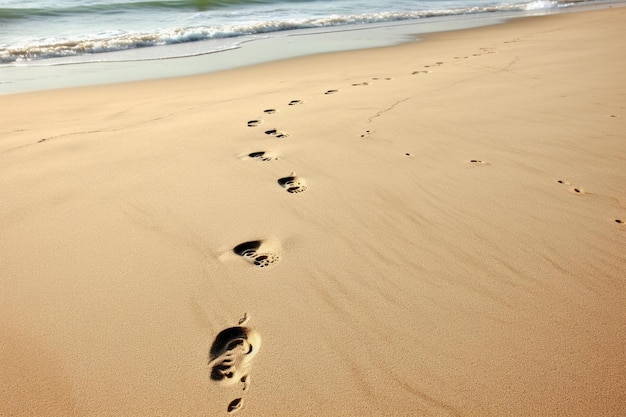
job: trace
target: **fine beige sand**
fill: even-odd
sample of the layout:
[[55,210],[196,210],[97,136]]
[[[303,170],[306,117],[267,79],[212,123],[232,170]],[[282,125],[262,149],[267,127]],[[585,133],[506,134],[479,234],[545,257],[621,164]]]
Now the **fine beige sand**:
[[395,47],[306,57],[197,77],[0,96],[0,371],[0,416],[217,416],[224,415],[281,416],[623,416],[626,399],[626,8],[617,8],[524,19],[492,27],[432,35],[425,40]]

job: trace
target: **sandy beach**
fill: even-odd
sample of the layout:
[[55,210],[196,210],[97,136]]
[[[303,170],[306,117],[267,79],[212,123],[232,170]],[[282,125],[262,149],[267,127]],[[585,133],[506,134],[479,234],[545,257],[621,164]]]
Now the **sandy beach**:
[[520,19],[501,25],[428,35],[427,39],[392,47],[314,55],[198,76],[0,96],[3,119],[0,131],[0,416],[338,416],[623,416],[626,401],[626,7]]

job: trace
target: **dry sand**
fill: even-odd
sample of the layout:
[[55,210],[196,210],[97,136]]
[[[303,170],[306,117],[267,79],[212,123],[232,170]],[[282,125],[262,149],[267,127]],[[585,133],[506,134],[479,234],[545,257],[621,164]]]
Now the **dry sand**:
[[197,77],[3,96],[0,139],[0,416],[219,416],[231,409],[244,416],[621,416],[626,406],[626,30],[626,8],[611,9],[520,20],[499,26],[433,35],[426,40],[395,47],[307,57]]

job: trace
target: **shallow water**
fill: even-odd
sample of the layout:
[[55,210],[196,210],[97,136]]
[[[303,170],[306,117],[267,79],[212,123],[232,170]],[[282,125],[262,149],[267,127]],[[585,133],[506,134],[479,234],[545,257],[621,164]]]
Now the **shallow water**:
[[[106,52],[144,49],[152,47],[175,44],[193,45],[187,48],[144,51],[144,57],[160,58],[207,53],[236,47],[250,35],[275,36],[298,29],[344,27],[367,23],[382,23],[447,16],[462,16],[470,14],[521,12],[565,7],[570,4],[549,0],[297,0],[43,0],[25,3],[21,0],[0,0],[0,64],[20,64],[38,62],[45,59],[62,57],[77,62],[113,59]],[[227,41],[208,43],[197,43],[201,41],[227,39]]]

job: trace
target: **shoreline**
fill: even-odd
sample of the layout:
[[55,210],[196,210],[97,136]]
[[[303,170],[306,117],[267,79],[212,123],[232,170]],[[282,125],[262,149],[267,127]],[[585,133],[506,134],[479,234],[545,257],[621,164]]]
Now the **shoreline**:
[[0,130],[0,349],[0,415],[109,416],[246,416],[573,416],[621,416],[626,398],[626,310],[626,170],[625,47],[626,8],[620,7],[515,20],[506,24],[428,35],[427,40],[389,47],[305,56],[194,76],[0,95],[5,120]]
[[[4,81],[0,83],[0,95],[52,89],[111,84],[199,75],[303,56],[392,46],[410,42],[419,41],[419,37],[433,33],[462,30],[505,23],[512,20],[530,17],[584,11],[624,4],[619,2],[608,1],[596,4],[586,3],[565,8],[523,12],[494,12],[483,14],[426,18],[417,20],[332,27],[323,29],[302,29],[276,33],[271,35],[255,35],[174,45],[143,48],[82,57],[80,62],[74,62],[74,58],[58,58],[22,65],[0,65],[0,76]],[[186,51],[182,56],[155,58],[160,52],[168,49]],[[200,52],[203,43],[217,45],[213,48],[226,48],[220,51]]]
[[[365,24],[348,27],[329,28],[325,30],[315,29],[304,29],[288,31],[270,36],[256,35],[232,39],[202,41],[197,43],[224,44],[226,50],[203,53],[192,53],[188,56],[165,58],[149,58],[153,50],[195,47],[194,43],[141,49],[110,53],[105,55],[120,57],[103,61],[89,61],[74,63],[67,59],[49,59],[52,65],[41,64],[0,67],[0,74],[11,81],[0,85],[0,95],[42,90],[154,80],[207,74],[304,56],[392,46],[416,40],[418,28],[426,27],[425,33],[440,31],[454,30],[502,23],[506,18],[499,14],[490,18],[479,16],[461,19],[454,17],[434,18],[429,22],[416,21],[412,23],[402,22],[382,24]],[[100,56],[92,54],[91,59],[98,60]],[[144,59],[126,58],[138,56],[148,57]],[[102,81],[103,73],[106,79]]]

